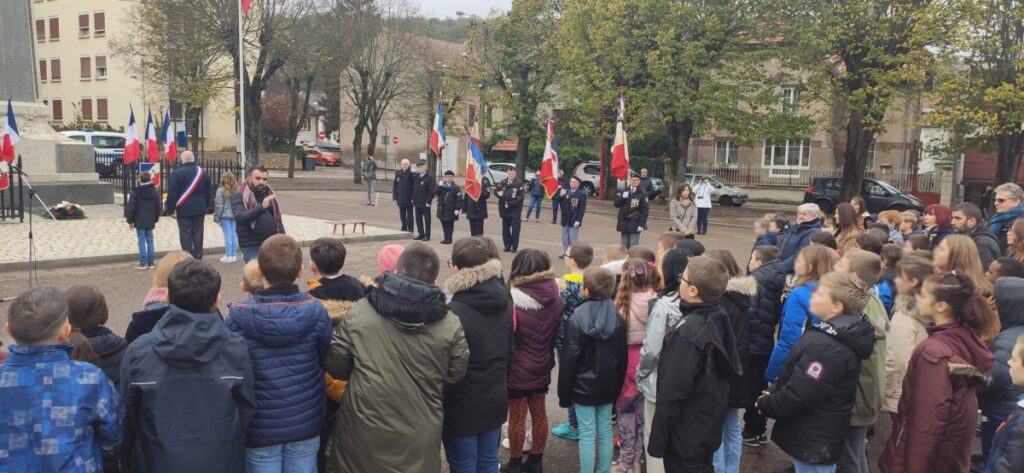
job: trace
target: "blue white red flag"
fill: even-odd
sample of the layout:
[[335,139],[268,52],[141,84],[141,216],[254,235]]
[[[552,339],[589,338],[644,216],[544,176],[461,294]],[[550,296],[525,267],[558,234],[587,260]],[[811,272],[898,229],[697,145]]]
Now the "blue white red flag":
[[629,171],[629,158],[628,143],[624,121],[625,106],[624,99],[620,98],[618,101],[618,117],[616,123],[615,135],[612,147],[612,173],[617,179],[622,180],[627,179]]
[[434,124],[429,137],[429,148],[434,151],[435,155],[439,158],[441,157],[441,150],[444,148],[446,139],[444,132],[443,113],[443,101],[439,101],[437,105],[434,121]]
[[146,136],[146,150],[149,163],[155,163],[159,161],[159,147],[157,141],[157,137],[151,111],[148,114]]
[[169,112],[165,112],[161,133],[161,139],[163,142],[165,155],[169,163],[177,157],[177,149],[175,131],[170,117]]
[[20,134],[18,130],[11,101],[9,98],[6,117],[3,130],[2,142],[0,142],[0,190],[6,189],[10,186],[9,169],[9,164],[14,161],[15,155],[14,145],[20,140]]
[[546,195],[550,199],[558,190],[558,172],[559,168],[558,153],[553,128],[553,120],[550,118],[547,119],[546,141],[544,154],[540,170],[540,181],[545,190]]
[[140,143],[138,137],[135,122],[134,112],[131,109],[129,123],[125,137],[126,140],[123,155],[123,162],[129,164],[137,160],[141,157]]
[[479,123],[474,115],[472,131],[467,137],[466,176],[465,186],[467,195],[475,201],[479,200],[483,187],[483,176],[487,172],[488,168],[486,160],[483,154],[479,138]]

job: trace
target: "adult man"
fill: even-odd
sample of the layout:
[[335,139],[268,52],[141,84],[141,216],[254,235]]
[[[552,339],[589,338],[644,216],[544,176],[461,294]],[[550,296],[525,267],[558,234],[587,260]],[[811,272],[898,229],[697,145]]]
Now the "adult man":
[[542,203],[545,196],[545,189],[540,181],[540,177],[535,175],[535,177],[528,182],[527,189],[530,194],[530,201],[527,209],[525,221],[529,221],[530,216],[534,209],[536,209],[536,213],[535,222],[539,222],[542,207]]
[[243,182],[239,190],[234,193],[231,198],[231,208],[236,220],[237,232],[240,247],[245,263],[257,257],[260,245],[272,235],[285,233],[282,221],[282,216],[279,204],[273,191],[268,182],[269,178],[268,170],[262,165],[251,168],[248,177]]
[[369,206],[375,206],[376,180],[376,174],[377,166],[374,160],[373,156],[368,155],[366,160],[363,164],[361,172],[361,176],[366,186],[368,199],[367,204]]
[[647,197],[640,188],[640,177],[635,175],[630,178],[630,186],[615,198],[614,206],[619,209],[618,213],[617,228],[621,236],[621,244],[628,249],[639,244],[641,232],[646,228],[649,211],[649,205]]
[[439,259],[434,251],[422,243],[413,243],[404,250],[398,260],[396,273],[385,273],[378,281],[377,286],[351,308],[334,333],[332,344],[324,365],[329,374],[338,379],[348,381],[344,399],[334,421],[335,426],[328,450],[328,470],[337,473],[400,472],[440,473],[444,389],[462,380],[467,369],[469,351],[462,325],[457,317],[449,311],[444,292],[433,284],[439,272]]
[[993,201],[997,213],[989,220],[989,229],[996,236],[999,243],[1001,254],[1005,254],[1007,247],[1007,234],[1016,219],[1024,213],[1024,189],[1014,183],[1005,183],[995,187],[995,197]]
[[641,168],[640,175],[640,188],[646,195],[649,201],[653,201],[661,192],[656,190],[653,181],[649,176],[649,172],[647,168]]
[[578,178],[574,176],[570,180],[569,188],[558,192],[563,195],[561,198],[562,224],[562,239],[563,255],[567,254],[569,246],[579,238],[579,233],[586,210],[586,204],[587,198],[586,193],[580,187],[580,182]]
[[462,195],[461,189],[454,182],[455,173],[448,169],[444,174],[444,180],[436,189],[435,194],[437,198],[437,203],[436,216],[441,222],[444,237],[440,244],[451,244],[452,242],[455,221],[458,219],[458,215],[461,209]]
[[499,214],[502,219],[502,233],[505,252],[517,252],[520,238],[521,220],[521,213],[525,195],[522,182],[516,179],[516,169],[509,169],[507,179],[498,183],[496,193],[499,198]]
[[780,258],[787,273],[792,273],[795,261],[798,254],[803,248],[809,245],[811,236],[821,231],[820,210],[817,204],[808,203],[800,205],[797,209],[796,225],[791,225],[780,245]]
[[479,198],[475,201],[468,194],[464,194],[463,199],[463,212],[469,222],[471,236],[482,236],[484,232],[484,220],[488,217],[487,210],[487,200],[490,196],[490,192],[488,186],[484,186],[481,191]]
[[984,224],[981,210],[976,204],[965,202],[953,207],[952,224],[958,233],[970,236],[976,244],[984,270],[987,270],[992,261],[1001,256],[998,240]]
[[180,167],[171,174],[168,180],[165,214],[176,214],[181,248],[192,255],[196,259],[202,259],[205,215],[212,204],[213,196],[209,177],[205,175],[204,169],[196,164],[192,151],[184,151],[180,158],[182,163]]
[[563,198],[563,190],[568,190],[570,186],[570,179],[565,177],[565,173],[562,169],[558,169],[558,176],[556,192],[552,196],[552,219],[551,224],[557,224],[558,215],[561,210],[561,202]]
[[707,233],[708,221],[708,215],[712,206],[711,196],[713,188],[709,183],[707,177],[701,177],[698,184],[693,188],[693,192],[697,208],[697,235],[704,235]]
[[431,218],[429,214],[431,202],[434,196],[436,185],[434,178],[429,172],[426,160],[420,160],[417,165],[418,171],[413,179],[412,202],[415,212],[417,235],[413,240],[429,241],[431,230]]
[[393,183],[392,197],[399,209],[400,218],[402,231],[413,232],[413,209],[412,198],[414,183],[414,178],[410,163],[408,159],[401,160],[401,170],[396,172]]

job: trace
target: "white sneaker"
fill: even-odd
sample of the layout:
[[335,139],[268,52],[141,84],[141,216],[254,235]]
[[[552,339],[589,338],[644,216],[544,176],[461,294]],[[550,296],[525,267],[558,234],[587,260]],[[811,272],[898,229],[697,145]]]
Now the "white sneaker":
[[235,263],[237,261],[237,257],[236,256],[232,256],[228,262],[233,263]]
[[[524,452],[530,450],[532,446],[532,436],[530,432],[527,432],[525,438],[523,449]],[[502,448],[507,450],[510,449],[510,441],[507,437],[501,441]]]
[[231,258],[227,256],[225,256],[219,259],[223,263],[227,263],[231,262]]

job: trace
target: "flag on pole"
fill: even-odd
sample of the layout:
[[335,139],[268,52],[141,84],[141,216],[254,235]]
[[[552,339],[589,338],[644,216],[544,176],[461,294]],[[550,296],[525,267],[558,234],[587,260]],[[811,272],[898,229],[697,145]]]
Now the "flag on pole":
[[433,128],[432,128],[429,139],[429,148],[434,151],[435,155],[439,158],[441,157],[441,151],[444,147],[446,138],[444,133],[443,114],[443,100],[438,102],[435,115]]
[[14,145],[20,140],[20,134],[16,122],[11,101],[9,98],[6,119],[4,125],[2,140],[0,143],[0,190],[4,190],[8,188],[10,184],[9,171],[9,164],[14,161],[15,155]]
[[123,162],[127,164],[131,163],[139,159],[141,155],[140,148],[140,143],[138,139],[135,123],[135,119],[133,110],[131,110],[129,123],[125,137],[126,141],[123,153]]
[[483,154],[479,138],[479,123],[474,113],[473,122],[473,126],[470,133],[467,137],[466,178],[465,184],[466,190],[466,194],[475,201],[478,201],[483,189],[483,177],[488,168],[486,160]]
[[175,133],[169,114],[169,112],[165,112],[161,133],[161,138],[163,141],[165,155],[169,163],[177,157],[177,149]]
[[624,122],[624,115],[625,107],[623,98],[619,98],[618,103],[618,115],[614,139],[612,147],[612,173],[617,179],[622,180],[627,179],[629,172],[629,159],[628,142]]
[[243,13],[248,13],[251,7],[251,0],[241,0],[241,9]]
[[155,163],[159,161],[159,146],[157,141],[157,137],[151,111],[148,114],[146,136],[146,150],[149,163]]
[[540,170],[540,181],[545,190],[547,196],[550,200],[558,189],[558,172],[559,168],[558,153],[553,130],[553,120],[548,117],[547,122],[546,141],[544,154]]

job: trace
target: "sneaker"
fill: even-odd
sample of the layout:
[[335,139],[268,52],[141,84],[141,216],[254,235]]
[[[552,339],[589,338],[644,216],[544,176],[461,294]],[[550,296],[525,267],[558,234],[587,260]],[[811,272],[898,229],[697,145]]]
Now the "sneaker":
[[766,434],[755,435],[753,436],[744,433],[742,441],[743,444],[749,446],[762,446],[768,444],[768,439]]
[[551,428],[551,433],[556,436],[562,438],[574,441],[578,441],[579,437],[578,430],[573,428],[566,422],[552,429]]
[[151,263],[149,264],[148,265],[148,269],[154,269],[156,268],[155,264]]
[[135,269],[142,270],[146,270],[148,269],[148,265],[144,264],[140,264],[136,266]]
[[225,256],[219,259],[219,261],[223,263],[229,263],[231,262],[231,258],[227,256]]

